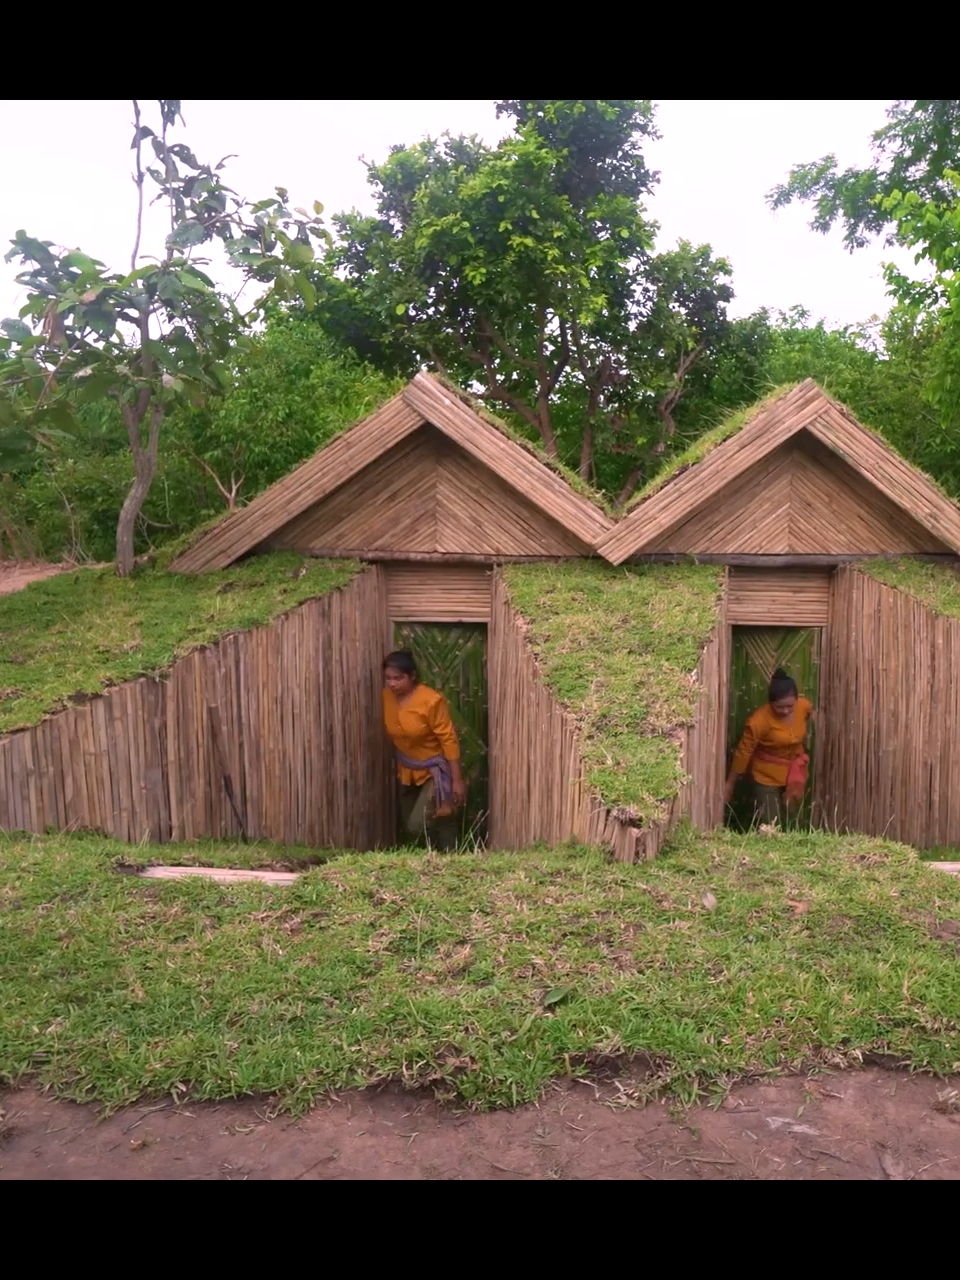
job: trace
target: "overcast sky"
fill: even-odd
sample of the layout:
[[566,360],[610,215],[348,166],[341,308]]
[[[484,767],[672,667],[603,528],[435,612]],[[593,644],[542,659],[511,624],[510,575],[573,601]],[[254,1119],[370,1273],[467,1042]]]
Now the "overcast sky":
[[[707,243],[733,263],[736,315],[746,314],[764,305],[784,309],[796,303],[835,324],[856,323],[886,309],[880,263],[891,254],[877,246],[848,255],[838,233],[825,238],[808,231],[802,208],[770,213],[763,196],[793,165],[834,151],[843,166],[868,161],[870,133],[885,122],[886,101],[668,101],[657,105],[662,140],[649,146],[648,160],[662,175],[649,207],[662,226],[658,247],[668,248],[680,237]],[[177,130],[201,160],[212,162],[236,152],[225,173],[230,187],[254,200],[270,194],[276,185],[288,186],[294,205],[320,200],[328,212],[371,207],[360,156],[380,161],[393,143],[409,143],[440,132],[475,133],[493,143],[510,124],[496,119],[493,101],[195,101],[182,103],[187,130]],[[5,248],[17,228],[95,256],[114,268],[128,268],[135,207],[130,151],[132,107],[127,101],[8,101],[4,103],[5,126],[0,137],[0,244]],[[0,316],[15,314],[24,298],[14,281],[14,264],[0,264]],[[142,252],[161,252],[164,222],[156,210],[143,244]]]

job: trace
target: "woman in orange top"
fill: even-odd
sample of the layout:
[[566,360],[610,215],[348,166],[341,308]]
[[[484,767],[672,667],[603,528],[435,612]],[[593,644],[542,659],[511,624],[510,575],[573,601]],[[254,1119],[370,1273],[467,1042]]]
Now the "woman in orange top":
[[781,669],[777,669],[771,679],[767,703],[752,713],[747,720],[743,734],[734,754],[725,789],[725,800],[728,805],[732,801],[737,779],[748,772],[754,785],[756,817],[762,822],[778,821],[783,825],[787,808],[802,801],[807,782],[807,765],[806,740],[814,709],[810,700],[799,696],[795,681]]
[[405,830],[413,837],[424,835],[441,849],[456,848],[459,831],[457,811],[465,803],[466,789],[461,768],[459,744],[446,701],[440,693],[420,683],[415,662],[410,651],[403,650],[390,653],[384,661],[383,715],[386,730],[394,745],[401,791],[401,811]]

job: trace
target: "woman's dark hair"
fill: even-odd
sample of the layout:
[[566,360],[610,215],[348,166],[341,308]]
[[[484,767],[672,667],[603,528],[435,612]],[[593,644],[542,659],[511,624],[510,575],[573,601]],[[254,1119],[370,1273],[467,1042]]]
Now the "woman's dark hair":
[[774,672],[769,685],[768,698],[771,704],[789,696],[798,697],[797,683],[781,668],[777,668]]
[[403,675],[409,676],[415,683],[418,679],[418,670],[412,654],[409,650],[400,650],[389,653],[382,663],[384,671],[388,668],[394,669]]

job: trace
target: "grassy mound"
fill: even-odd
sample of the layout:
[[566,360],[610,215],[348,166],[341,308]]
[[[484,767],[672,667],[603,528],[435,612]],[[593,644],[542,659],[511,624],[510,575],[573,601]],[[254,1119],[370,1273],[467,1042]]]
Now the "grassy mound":
[[541,664],[545,681],[580,726],[581,747],[590,780],[608,805],[629,809],[640,821],[658,817],[683,782],[675,730],[691,720],[697,693],[692,680],[702,650],[717,621],[723,571],[715,566],[659,565],[624,568],[589,562],[562,564],[507,565],[503,570],[514,604],[527,621],[529,638]]
[[914,597],[938,616],[960,619],[960,574],[953,565],[902,558],[887,560],[867,560],[857,564],[858,570],[884,584]]
[[[856,1064],[866,1052],[889,1055],[912,1068],[948,1072],[960,1069],[960,987],[956,980],[960,882],[920,863],[911,850],[877,840],[806,834],[744,838],[727,833],[706,838],[684,835],[666,856],[637,868],[609,863],[593,850],[561,849],[495,855],[345,854],[307,872],[292,887],[149,881],[113,873],[110,862],[128,846],[82,837],[0,838],[0,966],[4,975],[0,1020],[0,1082],[32,1078],[69,1096],[117,1105],[180,1088],[209,1099],[266,1091],[290,1107],[303,1106],[326,1090],[398,1079],[426,1083],[475,1106],[510,1105],[536,1098],[553,1077],[586,1072],[599,1055],[645,1055],[654,1068],[651,1084],[688,1100],[746,1075],[813,1066]],[[164,858],[171,850],[154,849],[139,856]]]
[[80,569],[31,584],[24,590],[0,597],[0,733],[34,724],[47,714],[63,708],[74,693],[93,694],[112,684],[164,669],[179,655],[231,632],[264,624],[306,600],[345,585],[360,569],[352,562],[308,560],[294,554],[273,554],[248,561],[221,572],[195,576],[173,575],[160,568],[147,568],[124,580],[109,569]]

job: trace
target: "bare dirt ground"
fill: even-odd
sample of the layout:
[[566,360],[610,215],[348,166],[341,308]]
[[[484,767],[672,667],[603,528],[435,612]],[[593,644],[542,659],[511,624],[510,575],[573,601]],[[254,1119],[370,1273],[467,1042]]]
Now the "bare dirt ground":
[[539,1105],[486,1114],[463,1113],[398,1088],[344,1094],[299,1118],[273,1114],[264,1103],[249,1100],[219,1104],[164,1103],[132,1108],[99,1121],[97,1111],[29,1091],[9,1092],[0,1102],[0,1180],[914,1180],[960,1179],[960,1083],[874,1068],[815,1077],[791,1077],[737,1087],[720,1108],[675,1109],[664,1102],[635,1107],[629,1080],[598,1085],[572,1081],[555,1086]]
[[32,563],[2,562],[0,566],[0,595],[14,592],[27,586],[32,582],[41,580],[63,572],[72,566],[36,562]]

